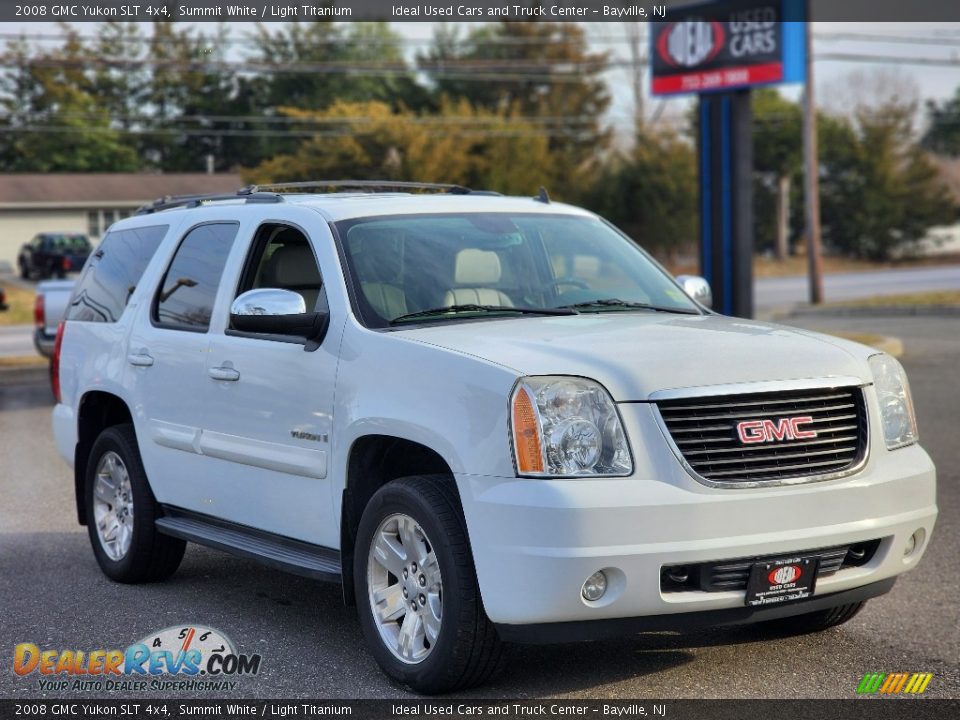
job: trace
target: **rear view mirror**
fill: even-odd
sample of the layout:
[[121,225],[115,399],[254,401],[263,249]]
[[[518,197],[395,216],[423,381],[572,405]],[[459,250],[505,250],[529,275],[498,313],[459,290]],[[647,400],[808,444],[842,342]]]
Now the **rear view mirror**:
[[307,312],[304,299],[300,294],[288,290],[272,288],[260,288],[247,291],[238,296],[231,305],[230,318],[232,329],[242,332],[301,337],[311,342],[306,349],[314,349],[321,342],[329,321],[328,312]]
[[699,276],[687,275],[679,275],[676,279],[686,294],[694,300],[705,307],[712,308],[712,291],[708,282],[703,278]]

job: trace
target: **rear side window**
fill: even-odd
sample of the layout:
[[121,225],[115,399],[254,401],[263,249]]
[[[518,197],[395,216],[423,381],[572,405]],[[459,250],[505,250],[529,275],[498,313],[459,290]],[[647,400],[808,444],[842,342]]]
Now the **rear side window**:
[[153,317],[155,323],[160,326],[203,332],[208,329],[214,302],[225,264],[239,228],[237,223],[212,223],[199,226],[189,231],[182,241],[164,277],[155,301]]
[[146,268],[166,234],[169,226],[161,225],[109,232],[85,266],[76,288],[66,315],[66,320],[96,322],[116,322],[121,315]]

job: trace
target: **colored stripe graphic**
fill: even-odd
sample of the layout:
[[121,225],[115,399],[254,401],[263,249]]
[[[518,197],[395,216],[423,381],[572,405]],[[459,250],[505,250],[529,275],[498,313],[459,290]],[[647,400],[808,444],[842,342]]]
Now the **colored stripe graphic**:
[[890,673],[880,689],[880,693],[893,694],[898,693],[909,676],[905,673]]
[[856,690],[857,694],[898,694],[902,693],[915,694],[922,694],[933,679],[933,673],[866,673],[861,680]]
[[876,693],[879,689],[885,677],[885,673],[867,673],[864,676],[856,691],[859,694],[869,694]]
[[914,673],[911,677],[904,691],[905,692],[915,694],[920,694],[924,692],[929,684],[933,677],[933,673]]

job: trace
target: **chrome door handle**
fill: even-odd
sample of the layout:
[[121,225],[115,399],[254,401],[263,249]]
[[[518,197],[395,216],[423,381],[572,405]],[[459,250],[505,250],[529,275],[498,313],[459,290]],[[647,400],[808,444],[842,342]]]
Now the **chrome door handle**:
[[221,381],[237,381],[240,377],[240,373],[235,369],[228,367],[214,367],[208,369],[209,376],[213,379]]
[[154,363],[154,359],[148,354],[144,352],[132,353],[128,354],[127,359],[130,364],[137,367],[151,367]]

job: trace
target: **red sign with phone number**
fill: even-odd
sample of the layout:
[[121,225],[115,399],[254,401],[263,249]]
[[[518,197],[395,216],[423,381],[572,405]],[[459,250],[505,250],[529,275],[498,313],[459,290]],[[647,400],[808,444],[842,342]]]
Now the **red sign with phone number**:
[[694,71],[686,73],[653,78],[653,93],[665,93],[694,92],[778,82],[783,80],[783,62],[761,64],[704,71]]

